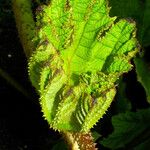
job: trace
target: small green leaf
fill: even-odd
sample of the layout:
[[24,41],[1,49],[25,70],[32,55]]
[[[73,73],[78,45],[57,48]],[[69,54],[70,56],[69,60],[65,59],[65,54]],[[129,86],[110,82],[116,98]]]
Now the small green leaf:
[[115,110],[114,108],[115,113],[123,113],[127,111],[130,111],[131,109],[131,103],[128,99],[126,95],[126,87],[127,89],[126,83],[122,80],[124,79],[120,79],[118,83],[119,83],[118,86],[118,90],[116,96],[116,98],[114,102]]
[[141,83],[144,88],[146,92],[147,98],[147,100],[150,104],[150,69],[148,65],[144,60],[145,59],[139,58],[138,57],[134,59],[134,61],[136,68],[137,78],[140,83]]
[[150,108],[148,109],[146,109],[140,110],[136,112],[128,112],[117,115],[112,117],[112,123],[114,128],[114,132],[101,142],[104,146],[109,148],[112,149],[124,148],[125,149],[130,149],[140,144],[150,137],[150,131]]
[[58,143],[53,146],[52,150],[68,150],[68,149],[64,141],[59,141]]

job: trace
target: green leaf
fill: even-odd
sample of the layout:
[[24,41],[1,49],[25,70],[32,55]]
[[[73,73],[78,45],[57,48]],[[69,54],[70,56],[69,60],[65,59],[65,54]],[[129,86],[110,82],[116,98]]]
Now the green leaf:
[[110,0],[110,5],[112,6],[111,13],[113,16],[115,15],[125,18],[132,18],[136,20],[138,28],[138,36],[140,43],[144,46],[149,46],[150,42],[150,16],[150,0],[141,1],[139,0]]
[[104,146],[109,148],[112,149],[124,148],[125,149],[130,149],[144,142],[149,138],[150,134],[150,108],[148,109],[146,109],[140,110],[136,112],[128,112],[117,115],[112,117],[112,123],[114,128],[114,132],[101,142]]
[[116,17],[109,17],[109,8],[106,0],[82,0],[84,1],[74,0],[67,1],[65,0],[58,0],[56,1],[52,0],[49,5],[43,5],[37,15],[37,28],[38,40],[39,42],[35,51],[29,61],[29,70],[30,78],[33,84],[39,92],[41,105],[44,116],[52,128],[61,131],[69,131],[88,132],[105,113],[113,100],[116,92],[115,85],[120,75],[132,69],[132,66],[129,60],[135,55],[138,50],[137,46],[138,43],[135,37],[135,23],[125,20],[115,21]]
[[134,148],[134,150],[144,150],[149,149],[150,145],[150,138],[146,140],[145,141]]
[[138,57],[134,59],[134,61],[136,68],[137,78],[140,83],[141,83],[144,88],[146,92],[147,98],[147,100],[150,104],[150,69],[148,65],[144,60],[145,59],[139,58]]
[[124,79],[120,79],[118,85],[118,90],[116,96],[116,98],[114,102],[114,107],[115,107],[114,109],[115,113],[123,113],[127,111],[130,111],[131,109],[131,103],[127,97],[126,94],[126,87],[127,89],[126,83],[122,80]]
[[59,141],[58,143],[53,146],[52,150],[68,150],[68,149],[64,141]]

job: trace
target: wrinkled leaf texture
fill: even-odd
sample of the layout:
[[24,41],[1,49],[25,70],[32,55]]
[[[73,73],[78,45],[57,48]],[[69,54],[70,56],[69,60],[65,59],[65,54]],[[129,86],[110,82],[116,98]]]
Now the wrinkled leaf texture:
[[41,6],[40,11],[37,12],[37,26],[38,42],[36,51],[33,54],[29,61],[29,70],[30,78],[40,95],[40,102],[44,116],[52,128],[62,131],[69,131],[88,132],[105,113],[108,108],[111,104],[116,92],[116,82],[121,74],[130,71],[132,67],[130,60],[136,53],[138,49],[138,43],[135,37],[135,22],[123,19],[119,21],[115,21],[117,17],[110,17],[108,3],[106,0],[82,0],[84,1],[74,0],[67,1],[65,0],[52,0],[50,4]]

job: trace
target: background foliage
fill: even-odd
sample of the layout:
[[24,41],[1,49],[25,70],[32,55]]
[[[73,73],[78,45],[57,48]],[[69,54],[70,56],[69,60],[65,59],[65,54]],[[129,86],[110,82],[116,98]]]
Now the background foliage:
[[[64,142],[59,134],[49,129],[48,125],[43,119],[40,110],[40,106],[38,105],[37,96],[28,79],[27,66],[26,59],[19,41],[11,8],[11,0],[1,0],[0,5],[0,38],[1,43],[0,45],[1,49],[0,54],[0,97],[1,95],[0,104],[0,149],[5,150],[27,149],[28,150],[43,150],[50,149],[55,150],[61,148],[66,149]],[[144,150],[150,148],[150,111],[149,107],[150,95],[150,58],[149,60],[150,52],[150,0],[110,0],[111,12],[111,16],[118,16],[121,18],[127,18],[130,20],[131,18],[137,22],[137,37],[140,42],[141,51],[133,61],[135,68],[127,74],[124,75],[120,80],[116,97],[108,111],[102,120],[97,124],[93,130],[93,135],[97,143],[97,146],[103,150],[108,149],[131,149]],[[34,7],[38,3],[34,1]]]

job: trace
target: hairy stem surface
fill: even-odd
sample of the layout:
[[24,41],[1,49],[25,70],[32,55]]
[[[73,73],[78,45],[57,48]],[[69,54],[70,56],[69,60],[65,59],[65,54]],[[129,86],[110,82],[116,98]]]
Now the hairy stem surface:
[[14,15],[19,36],[24,50],[27,57],[31,56],[32,52],[35,48],[35,42],[34,44],[33,39],[35,36],[35,23],[33,19],[33,16],[31,6],[31,1],[29,0],[13,0],[12,3]]

